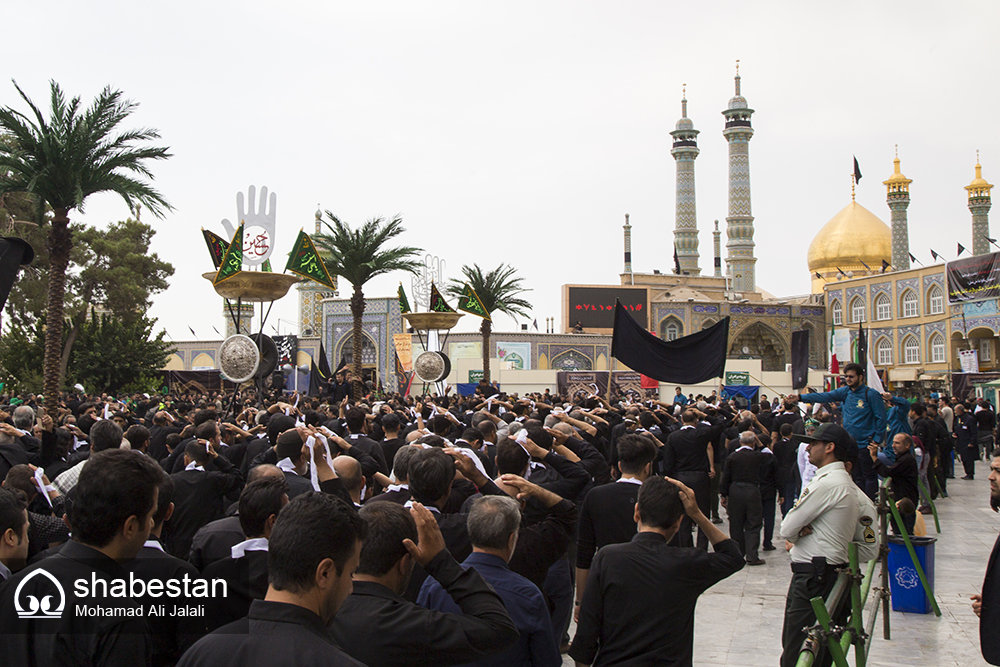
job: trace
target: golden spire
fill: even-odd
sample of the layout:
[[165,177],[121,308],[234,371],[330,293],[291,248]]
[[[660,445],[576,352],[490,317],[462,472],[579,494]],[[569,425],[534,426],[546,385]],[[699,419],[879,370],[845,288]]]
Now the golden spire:
[[682,86],[682,118],[687,118],[687,111],[686,88],[686,82]]
[[852,171],[851,176],[851,190],[852,202],[856,201],[855,200],[855,187],[856,183],[855,179],[855,175]]
[[898,156],[898,143],[895,147],[894,172],[883,184],[887,186],[887,195],[908,193],[908,187],[912,180],[907,178],[901,173],[900,166],[900,160]]
[[971,183],[964,188],[968,191],[969,199],[976,198],[990,197],[990,192],[993,186],[986,181],[982,176],[982,168],[979,159],[979,152],[977,149],[977,162],[975,166],[975,177]]

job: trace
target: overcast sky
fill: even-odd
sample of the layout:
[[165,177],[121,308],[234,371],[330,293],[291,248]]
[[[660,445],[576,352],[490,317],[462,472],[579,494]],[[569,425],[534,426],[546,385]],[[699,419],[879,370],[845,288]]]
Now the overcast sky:
[[[129,126],[155,126],[175,157],[154,166],[155,184],[176,209],[156,225],[153,250],[177,269],[169,289],[156,297],[151,313],[176,341],[217,337],[212,327],[223,328],[221,300],[200,274],[213,268],[199,231],[202,226],[223,235],[222,218],[236,218],[236,194],[252,184],[277,193],[276,269],[281,267],[300,226],[310,230],[317,205],[356,225],[373,216],[402,215],[407,232],[401,240],[445,259],[450,277],[474,262],[485,268],[511,262],[525,279],[541,331],[546,317],[559,317],[562,283],[617,284],[622,267],[624,213],[632,215],[634,271],[672,269],[675,167],[668,136],[680,114],[681,85],[687,83],[690,116],[701,133],[696,172],[701,268],[712,272],[712,220],[724,229],[727,210],[727,150],[721,113],[733,93],[734,61],[741,59],[742,92],[754,110],[750,156],[758,286],[780,296],[809,293],[806,250],[817,230],[850,201],[852,154],[864,173],[856,199],[888,224],[884,185],[897,143],[904,173],[911,179],[910,251],[929,265],[929,246],[953,260],[957,241],[971,247],[971,221],[965,194],[980,149],[985,179],[1000,182],[1000,142],[995,111],[1000,105],[995,34],[1000,7],[996,2],[684,2],[423,2],[131,2],[50,2],[11,3],[2,45],[4,71],[44,105],[49,78],[88,101],[109,83],[141,105]],[[72,219],[101,227],[130,214],[122,201],[108,195],[92,197]],[[276,304],[270,320],[285,333],[298,332],[295,293]],[[366,285],[367,296],[390,296],[404,275],[391,275]],[[0,83],[0,103],[24,109],[11,84]],[[497,318],[497,329],[514,330],[513,320]],[[479,321],[468,315],[462,328],[472,330]],[[1000,233],[996,210],[991,235]]]

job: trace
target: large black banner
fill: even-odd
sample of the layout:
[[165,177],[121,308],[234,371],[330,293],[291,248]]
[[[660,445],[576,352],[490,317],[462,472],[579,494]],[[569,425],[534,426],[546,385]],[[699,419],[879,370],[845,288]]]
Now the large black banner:
[[297,348],[297,335],[281,335],[279,336],[272,336],[278,352],[278,368],[287,365],[296,366]]
[[723,377],[728,346],[729,316],[708,328],[671,341],[663,341],[647,331],[631,317],[619,302],[616,307],[612,345],[612,356],[630,368],[656,380],[679,384],[698,384],[717,377]]
[[949,303],[958,303],[998,297],[1000,293],[1000,252],[996,252],[986,255],[981,255],[946,263]]

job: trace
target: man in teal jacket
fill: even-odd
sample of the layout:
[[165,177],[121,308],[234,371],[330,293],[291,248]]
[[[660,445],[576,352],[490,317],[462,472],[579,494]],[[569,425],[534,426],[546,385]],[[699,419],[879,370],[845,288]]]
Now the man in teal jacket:
[[[859,448],[866,448],[870,442],[881,445],[886,434],[887,416],[884,401],[878,391],[865,385],[863,368],[860,364],[849,363],[844,366],[846,385],[830,392],[800,394],[790,394],[785,398],[810,403],[840,402],[841,406],[843,427],[855,440]],[[852,474],[855,482],[870,498],[875,499],[878,489],[878,479],[870,457],[858,456],[859,464],[853,468]]]

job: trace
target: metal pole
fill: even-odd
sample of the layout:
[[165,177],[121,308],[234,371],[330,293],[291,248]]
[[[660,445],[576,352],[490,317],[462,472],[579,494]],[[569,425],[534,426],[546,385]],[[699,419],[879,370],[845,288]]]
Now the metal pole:
[[855,658],[857,667],[864,667],[866,660],[866,655],[863,638],[863,599],[860,591],[861,578],[856,544],[851,543],[848,548],[851,573],[851,585],[850,589],[852,610],[851,615],[851,625],[854,629],[853,640],[855,647]]
[[[917,480],[920,493],[922,494],[931,508],[933,516],[934,516],[936,531],[939,535],[941,532],[940,522],[936,508],[930,494],[918,476]],[[932,480],[933,476],[931,476]]]
[[[818,622],[826,635],[827,642],[834,664],[838,667],[849,667],[847,662],[845,653],[836,637],[830,634],[833,629],[833,624],[832,619],[820,596],[810,600]],[[842,582],[846,582],[847,578],[845,577],[838,580],[838,586]],[[845,587],[839,591],[841,594],[848,589]]]
[[883,619],[883,637],[886,641],[891,639],[889,605],[889,587],[887,557],[888,549],[888,524],[887,517],[888,495],[885,484],[888,478],[879,489],[879,504],[878,508],[881,540],[878,559],[881,563],[882,613]]

